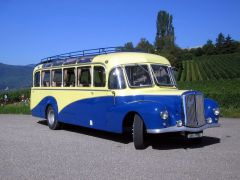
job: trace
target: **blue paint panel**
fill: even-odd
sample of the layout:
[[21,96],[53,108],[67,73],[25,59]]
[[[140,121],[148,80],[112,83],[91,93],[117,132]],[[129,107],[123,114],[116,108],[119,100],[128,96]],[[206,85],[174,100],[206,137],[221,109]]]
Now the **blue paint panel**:
[[[48,96],[46,97],[33,109],[32,110],[32,115],[37,117],[46,118],[46,109],[48,105],[51,105],[56,113],[57,112],[58,112],[57,100],[56,102],[55,98],[51,97],[52,96]],[[57,116],[56,116],[57,118],[59,117]]]
[[[122,132],[122,126],[124,118],[129,112],[135,112],[139,114],[143,119],[147,129],[157,129],[164,128],[163,122],[167,123],[165,127],[175,126],[177,120],[183,120],[182,100],[182,96],[175,96],[143,95],[139,95],[135,96],[130,96],[116,97],[114,105],[114,97],[112,96],[101,97],[85,99],[76,101],[72,103],[67,106],[59,113],[57,118],[61,122],[88,127],[94,128],[96,129],[120,133]],[[47,105],[52,105],[57,113],[57,104],[55,99],[51,97],[46,97],[41,101],[37,107],[32,110],[32,115],[45,118],[45,111]],[[205,99],[204,103],[205,107],[205,117],[212,117],[214,121],[216,117],[213,113],[212,109],[218,107],[217,103],[214,101],[209,99]],[[166,122],[160,118],[160,112],[164,110],[168,110],[169,114],[169,118]],[[90,124],[90,119],[93,123],[92,127]],[[210,109],[207,108],[210,106]]]
[[[144,120],[146,127],[150,129],[157,128],[163,128],[162,123],[163,123],[160,117],[160,112],[166,109],[169,111],[170,116],[168,121],[166,121],[168,126],[172,126],[176,124],[176,120],[181,119],[181,96],[165,96],[143,95],[138,96],[132,96],[116,97],[115,101],[116,103],[114,105],[114,98],[115,97],[111,96],[92,98],[81,100],[74,102],[65,107],[58,115],[58,120],[61,122],[93,128],[108,131],[120,133],[122,132],[122,126],[124,118],[129,111],[137,112]],[[57,109],[56,99],[49,97],[45,97],[39,104],[39,105],[32,110],[32,115],[45,118],[45,111],[47,105],[52,105],[56,111]],[[93,122],[93,126],[90,126],[89,122],[91,119]]]

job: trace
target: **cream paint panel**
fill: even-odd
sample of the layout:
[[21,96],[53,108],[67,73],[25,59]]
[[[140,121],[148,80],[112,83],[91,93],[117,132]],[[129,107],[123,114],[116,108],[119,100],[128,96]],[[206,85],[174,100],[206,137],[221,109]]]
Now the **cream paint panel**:
[[[89,98],[93,98],[105,96],[113,96],[113,95],[112,91],[97,91],[93,89],[87,89],[83,90],[76,88],[72,89],[66,88],[32,88],[31,103],[31,109],[32,109],[38,105],[42,99],[48,96],[51,96],[55,98],[57,102],[58,106],[58,111],[60,112],[63,108],[72,103],[76,101]],[[121,90],[116,90],[115,92],[116,96],[143,95],[181,95],[186,91],[182,90],[178,90],[175,88],[168,88],[152,87],[150,88],[127,89]]]
[[63,108],[72,103],[79,100],[85,99],[98,97],[105,96],[112,96],[112,93],[109,91],[96,91],[92,90],[87,91],[86,89],[85,91],[75,88],[77,89],[59,89],[53,88],[43,89],[43,88],[38,90],[38,88],[33,88],[35,89],[32,89],[31,109],[32,109],[38,105],[42,99],[43,99],[48,96],[51,96],[55,98],[57,102],[58,108],[58,112],[60,112]]

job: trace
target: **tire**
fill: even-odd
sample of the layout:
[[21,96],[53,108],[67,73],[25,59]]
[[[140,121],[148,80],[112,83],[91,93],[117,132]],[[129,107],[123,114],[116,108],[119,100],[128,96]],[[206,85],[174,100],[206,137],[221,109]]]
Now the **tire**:
[[134,117],[133,128],[133,139],[134,145],[136,149],[144,149],[146,147],[145,142],[145,132],[144,123],[142,119],[139,115],[136,114]]
[[60,124],[57,119],[53,108],[50,104],[50,106],[48,106],[46,115],[47,119],[48,127],[53,130],[56,130],[60,128]]

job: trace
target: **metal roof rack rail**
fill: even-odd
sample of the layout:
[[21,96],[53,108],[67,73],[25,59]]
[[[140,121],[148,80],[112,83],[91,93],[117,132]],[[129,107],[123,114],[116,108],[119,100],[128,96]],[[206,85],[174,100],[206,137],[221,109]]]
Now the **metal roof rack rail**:
[[67,60],[72,59],[80,59],[82,57],[93,57],[98,55],[112,53],[116,52],[120,52],[124,51],[124,47],[107,47],[103,48],[89,49],[85,50],[77,51],[66,53],[61,54],[52,56],[42,59],[41,58],[41,62],[39,64],[53,63],[57,63],[58,61],[63,64],[66,62],[67,64]]

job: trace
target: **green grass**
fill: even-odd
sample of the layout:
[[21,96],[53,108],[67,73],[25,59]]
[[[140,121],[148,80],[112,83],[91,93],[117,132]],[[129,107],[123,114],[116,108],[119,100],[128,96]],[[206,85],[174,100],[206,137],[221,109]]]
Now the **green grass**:
[[16,104],[9,104],[5,105],[1,104],[0,109],[0,114],[31,114],[30,107],[30,105],[28,104],[18,103],[14,103]]
[[220,109],[222,115],[225,117],[240,118],[240,108],[224,108],[224,107]]

